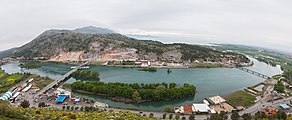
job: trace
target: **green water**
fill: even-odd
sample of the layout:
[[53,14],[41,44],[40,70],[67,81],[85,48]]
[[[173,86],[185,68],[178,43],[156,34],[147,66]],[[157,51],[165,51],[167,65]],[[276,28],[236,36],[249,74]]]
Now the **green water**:
[[[195,84],[197,88],[197,93],[194,97],[171,101],[165,102],[151,102],[139,104],[126,104],[119,102],[114,102],[97,96],[91,95],[77,94],[80,96],[89,97],[101,102],[105,102],[114,107],[136,109],[144,110],[159,111],[163,110],[167,106],[179,106],[185,104],[191,104],[197,102],[202,102],[203,99],[210,96],[217,95],[225,96],[231,93],[249,86],[251,86],[263,81],[265,80],[261,78],[235,68],[219,68],[205,69],[201,68],[179,69],[172,69],[172,73],[168,74],[166,69],[158,69],[157,72],[150,72],[138,71],[137,68],[122,68],[116,67],[94,66],[90,66],[90,70],[95,70],[100,72],[100,80],[106,82],[115,82],[138,83],[160,83],[165,82],[167,83],[174,82],[181,85],[185,83]],[[70,70],[71,65],[51,63],[41,63],[42,67],[37,69],[25,70],[22,71],[16,66],[20,63],[12,63],[1,66],[2,69],[9,73],[24,72],[28,72],[35,73],[39,74],[43,76],[48,76],[54,79],[59,78],[63,74]],[[255,65],[248,68],[270,76],[281,73],[280,67],[273,67],[268,65],[264,63],[259,62],[253,58]],[[66,82],[70,83],[75,81],[75,78],[71,78]]]

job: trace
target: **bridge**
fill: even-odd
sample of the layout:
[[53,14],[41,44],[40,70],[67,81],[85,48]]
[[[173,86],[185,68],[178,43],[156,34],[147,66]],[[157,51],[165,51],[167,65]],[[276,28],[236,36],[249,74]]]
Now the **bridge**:
[[57,85],[61,82],[62,82],[68,78],[68,76],[69,78],[71,74],[75,72],[82,67],[88,64],[90,61],[86,61],[88,62],[83,63],[75,68],[71,70],[65,74],[60,78],[54,81],[45,87],[37,93],[36,92],[36,96],[38,96],[51,88],[52,88],[56,85]]
[[260,73],[246,68],[240,67],[237,68],[243,71],[247,72],[260,77],[265,79],[269,79],[272,78],[268,76]]

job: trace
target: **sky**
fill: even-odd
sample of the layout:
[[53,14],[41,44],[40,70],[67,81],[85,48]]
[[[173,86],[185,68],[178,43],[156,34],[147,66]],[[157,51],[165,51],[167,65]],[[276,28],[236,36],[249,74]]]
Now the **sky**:
[[135,35],[146,35],[166,43],[176,42],[191,43],[227,43],[248,45],[266,47],[292,53],[292,0],[102,0],[9,0],[0,0],[0,50],[8,49],[13,47],[17,47],[27,43],[44,31],[50,29],[73,29],[86,26],[94,26],[108,28],[122,34]]

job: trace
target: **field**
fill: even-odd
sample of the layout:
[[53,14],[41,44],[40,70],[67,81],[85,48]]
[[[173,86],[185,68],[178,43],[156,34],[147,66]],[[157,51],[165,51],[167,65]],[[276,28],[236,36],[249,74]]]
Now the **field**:
[[234,93],[233,93],[226,97],[227,102],[233,106],[242,106],[247,107],[252,105],[256,99],[256,97],[246,92],[241,90],[242,91],[238,91]]
[[39,88],[40,89],[42,89],[43,88],[49,84],[54,81],[55,80],[53,80],[48,77],[41,77],[38,75],[32,75],[27,79],[34,78],[33,83],[32,81],[33,86],[35,86]]
[[17,84],[21,79],[25,77],[25,75],[16,73],[17,74],[8,74],[6,73],[2,70],[0,70],[0,93],[6,92],[9,88],[13,87],[13,85]]
[[215,64],[201,63],[192,63],[190,67],[191,68],[215,68],[224,67],[224,65],[220,64]]

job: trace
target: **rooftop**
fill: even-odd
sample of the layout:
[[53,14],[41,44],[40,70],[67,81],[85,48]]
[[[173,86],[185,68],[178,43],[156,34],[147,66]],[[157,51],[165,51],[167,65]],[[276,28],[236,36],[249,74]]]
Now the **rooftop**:
[[209,102],[211,102],[215,104],[219,104],[225,102],[226,102],[226,100],[219,96],[212,96],[214,97],[210,97],[208,98]]
[[192,108],[194,112],[209,112],[211,110],[207,104],[201,104],[203,103],[199,104],[193,104]]
[[280,104],[280,107],[284,109],[289,109],[291,107],[289,105],[285,104]]

